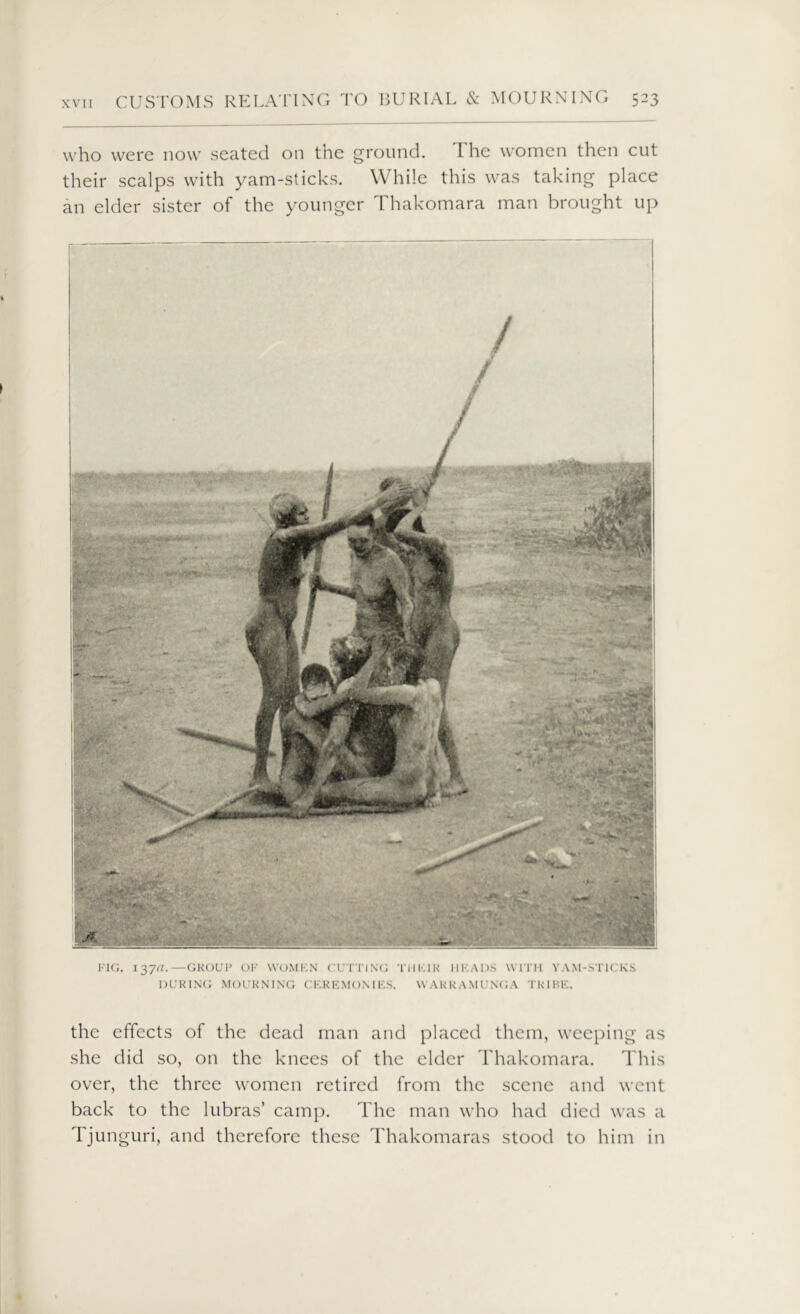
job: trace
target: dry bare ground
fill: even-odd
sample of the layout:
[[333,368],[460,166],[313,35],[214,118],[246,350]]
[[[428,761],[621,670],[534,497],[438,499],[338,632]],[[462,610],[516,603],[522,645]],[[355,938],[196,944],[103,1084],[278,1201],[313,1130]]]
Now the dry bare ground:
[[[251,740],[260,682],[243,642],[243,626],[255,599],[255,571],[266,528],[257,517],[275,490],[295,487],[314,508],[321,498],[323,474],[76,475],[73,502],[74,636],[75,941],[87,946],[642,946],[654,943],[651,560],[631,552],[593,550],[574,541],[588,507],[610,492],[621,471],[608,466],[552,472],[545,468],[446,470],[428,512],[429,527],[449,540],[456,560],[455,613],[463,631],[449,698],[471,792],[436,809],[386,815],[208,821],[152,847],[145,838],[169,824],[171,814],[121,789],[126,776],[196,809],[246,786],[252,762],[246,753],[184,738],[173,727],[185,724]],[[542,826],[425,875],[413,875],[415,865],[451,847],[540,813]],[[319,600],[308,660],[325,660],[328,640],[350,626],[350,603],[326,594]],[[374,472],[337,472],[333,510],[368,494],[378,482]],[[532,847],[541,857],[555,844],[575,855],[568,871],[523,860]],[[346,579],[347,546],[339,539],[326,546],[325,575]],[[403,842],[386,842],[395,829]]]

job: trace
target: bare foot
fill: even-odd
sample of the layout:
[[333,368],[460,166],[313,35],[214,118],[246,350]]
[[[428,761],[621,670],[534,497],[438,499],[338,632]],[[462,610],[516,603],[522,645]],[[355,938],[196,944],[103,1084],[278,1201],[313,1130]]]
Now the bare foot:
[[257,791],[256,797],[263,797],[273,801],[283,801],[283,796],[281,791],[279,785],[274,782],[265,774],[253,775],[251,782],[252,787]]
[[308,814],[312,805],[312,801],[307,795],[303,795],[294,801],[290,806],[289,812],[292,817],[296,819],[304,819]]
[[464,794],[468,792],[468,786],[460,776],[452,776],[450,780],[442,786],[442,797],[452,797]]

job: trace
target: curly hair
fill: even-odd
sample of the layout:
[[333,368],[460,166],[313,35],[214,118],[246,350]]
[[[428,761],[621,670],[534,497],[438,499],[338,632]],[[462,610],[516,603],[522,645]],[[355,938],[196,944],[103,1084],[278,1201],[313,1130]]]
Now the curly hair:
[[394,634],[387,639],[384,654],[384,660],[389,658],[394,662],[404,666],[408,683],[417,683],[423,665],[424,655],[422,648],[414,642],[407,641],[402,635]]
[[305,503],[296,494],[283,492],[274,495],[269,504],[269,513],[276,525],[283,527],[291,524],[296,513],[300,508],[305,509]]
[[333,639],[330,644],[329,653],[331,663],[336,666],[341,673],[342,679],[355,675],[362,667],[370,654],[370,645],[368,641],[357,635],[350,634]]
[[331,674],[327,667],[318,663],[310,663],[303,668],[300,677],[300,683],[303,690],[307,689],[310,685],[327,684],[333,687],[333,679]]

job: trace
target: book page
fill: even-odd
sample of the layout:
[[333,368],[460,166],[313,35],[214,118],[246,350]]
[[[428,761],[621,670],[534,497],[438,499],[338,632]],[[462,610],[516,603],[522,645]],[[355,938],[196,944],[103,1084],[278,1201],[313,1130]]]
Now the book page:
[[530,1311],[795,1308],[794,1040],[787,1004],[796,981],[788,797],[798,699],[789,675],[793,361],[796,14],[781,4],[415,6],[394,14],[371,7],[65,7],[30,0],[19,23],[14,428],[16,634],[14,630],[10,1058],[5,1304],[9,1309],[151,1311]]

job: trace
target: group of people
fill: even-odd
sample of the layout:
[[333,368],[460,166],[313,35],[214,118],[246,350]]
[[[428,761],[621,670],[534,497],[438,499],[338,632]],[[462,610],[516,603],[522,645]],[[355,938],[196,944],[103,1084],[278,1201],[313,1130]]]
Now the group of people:
[[[312,524],[304,501],[291,493],[274,496],[269,509],[275,525],[264,546],[258,574],[259,605],[246,627],[247,644],[262,677],[262,695],[255,726],[256,758],[252,783],[272,791],[267,770],[269,745],[276,714],[281,722],[282,754],[279,788],[294,817],[305,817],[312,807],[349,803],[391,806],[436,805],[442,796],[466,792],[446,703],[450,671],[460,635],[450,610],[453,587],[453,562],[445,540],[426,532],[421,518],[434,478],[428,474],[415,487],[395,478],[384,479],[376,495],[343,515]],[[352,632],[330,643],[330,668],[315,662],[301,670],[294,626],[305,558],[324,539],[346,530],[350,552],[350,583],[345,587],[311,575],[315,588],[348,597],[356,603]]]

